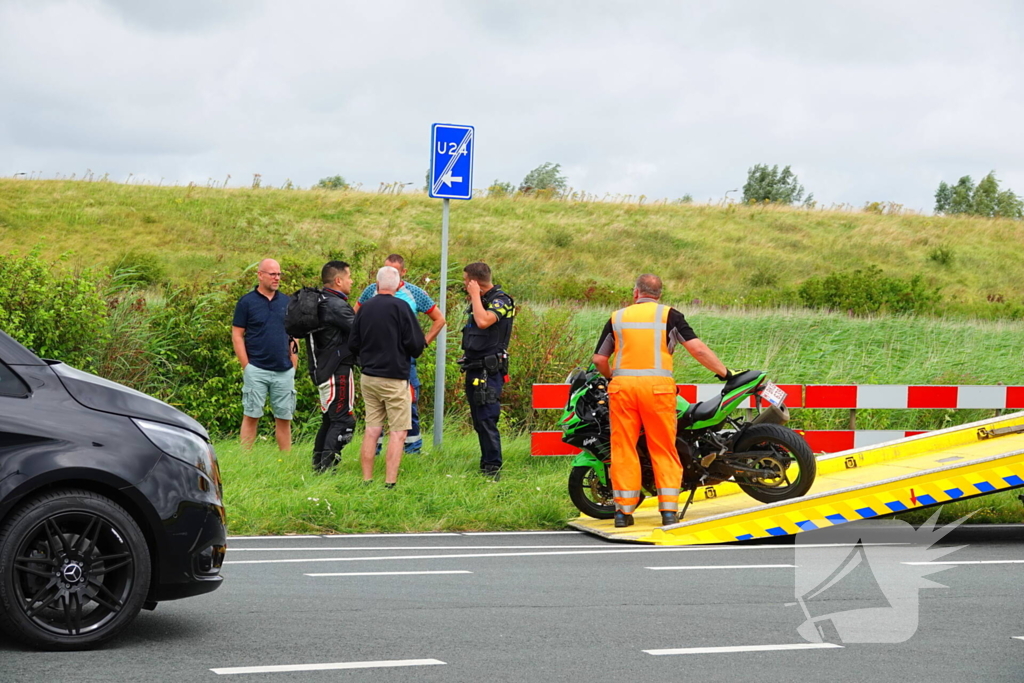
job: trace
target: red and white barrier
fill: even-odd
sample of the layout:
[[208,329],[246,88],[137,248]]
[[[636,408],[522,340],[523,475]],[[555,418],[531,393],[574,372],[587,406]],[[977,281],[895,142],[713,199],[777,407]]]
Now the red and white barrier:
[[[933,385],[807,385],[779,384],[780,388],[787,393],[786,405],[792,408],[849,409],[1024,409],[1024,386],[980,385],[947,386]],[[829,453],[882,443],[923,433],[919,431],[889,430],[810,430],[802,432],[813,451]],[[561,442],[561,431],[539,431],[531,433],[531,454],[536,456],[575,455],[580,451]],[[534,384],[532,393],[533,409],[563,409],[569,397],[569,384]],[[723,384],[678,384],[680,394],[691,403],[710,399],[720,394]],[[752,397],[746,407],[755,407]]]

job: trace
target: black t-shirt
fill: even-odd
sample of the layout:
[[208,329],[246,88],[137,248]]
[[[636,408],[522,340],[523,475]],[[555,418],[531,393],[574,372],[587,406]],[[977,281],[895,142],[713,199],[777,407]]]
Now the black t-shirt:
[[244,342],[249,361],[257,368],[270,371],[285,371],[293,368],[290,356],[290,339],[284,328],[284,318],[290,297],[278,290],[270,300],[258,291],[258,286],[240,298],[235,307],[232,325],[245,329]]
[[[670,308],[666,324],[666,342],[670,354],[678,344],[698,338],[686,320],[683,314],[674,308]],[[595,350],[594,354],[609,357],[615,352],[615,339],[611,319],[609,319],[602,332]]]

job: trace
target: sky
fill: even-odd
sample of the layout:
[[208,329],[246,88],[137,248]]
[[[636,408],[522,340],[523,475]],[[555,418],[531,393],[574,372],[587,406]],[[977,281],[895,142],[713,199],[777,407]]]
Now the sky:
[[474,185],[484,189],[494,180],[518,183],[534,166],[558,162],[572,188],[593,193],[718,201],[739,196],[749,168],[757,163],[789,165],[822,206],[888,201],[930,212],[937,183],[995,171],[1005,186],[1024,194],[1024,4],[1011,1],[658,1],[629,2],[498,0],[271,2],[96,0],[0,0],[0,177],[32,172],[47,177],[86,173],[165,184],[216,181],[244,187],[259,172],[264,185],[308,185],[337,173],[369,190],[394,181],[421,188],[429,164],[431,123],[444,122],[476,126]]

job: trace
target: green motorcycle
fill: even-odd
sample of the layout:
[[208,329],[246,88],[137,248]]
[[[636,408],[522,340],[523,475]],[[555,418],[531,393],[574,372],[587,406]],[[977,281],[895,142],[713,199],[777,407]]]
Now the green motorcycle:
[[[789,420],[789,412],[784,403],[786,393],[768,380],[765,372],[750,370],[730,376],[719,396],[694,405],[677,395],[677,449],[684,471],[680,488],[690,494],[680,514],[681,520],[698,488],[732,480],[748,495],[762,503],[772,503],[805,495],[812,486],[816,473],[816,461],[810,448],[801,435],[784,426]],[[598,519],[611,519],[615,512],[610,473],[610,431],[607,380],[591,366],[588,370],[576,370],[569,376],[570,396],[561,419],[562,441],[584,450],[574,460],[568,483],[570,499],[582,513]],[[649,495],[656,495],[654,477],[645,437],[642,433],[637,445],[642,475],[642,489]],[[749,420],[731,415],[753,395],[758,414]]]

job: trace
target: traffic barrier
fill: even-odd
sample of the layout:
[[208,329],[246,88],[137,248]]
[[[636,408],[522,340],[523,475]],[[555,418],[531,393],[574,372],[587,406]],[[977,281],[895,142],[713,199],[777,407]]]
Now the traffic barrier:
[[[843,409],[850,411],[849,430],[800,430],[814,452],[830,453],[873,445],[923,433],[919,431],[893,430],[856,430],[856,411],[862,409],[980,409],[1013,410],[1024,409],[1024,386],[979,385],[816,385],[778,384],[787,393],[786,404],[789,408]],[[561,442],[561,431],[536,431],[531,434],[531,454],[535,456],[555,456],[576,455],[580,450]],[[569,397],[569,384],[534,384],[532,390],[532,403],[535,410],[563,409]],[[681,396],[691,403],[710,399],[720,394],[723,384],[682,384],[677,386]],[[755,402],[752,396],[744,407],[755,408]]]

